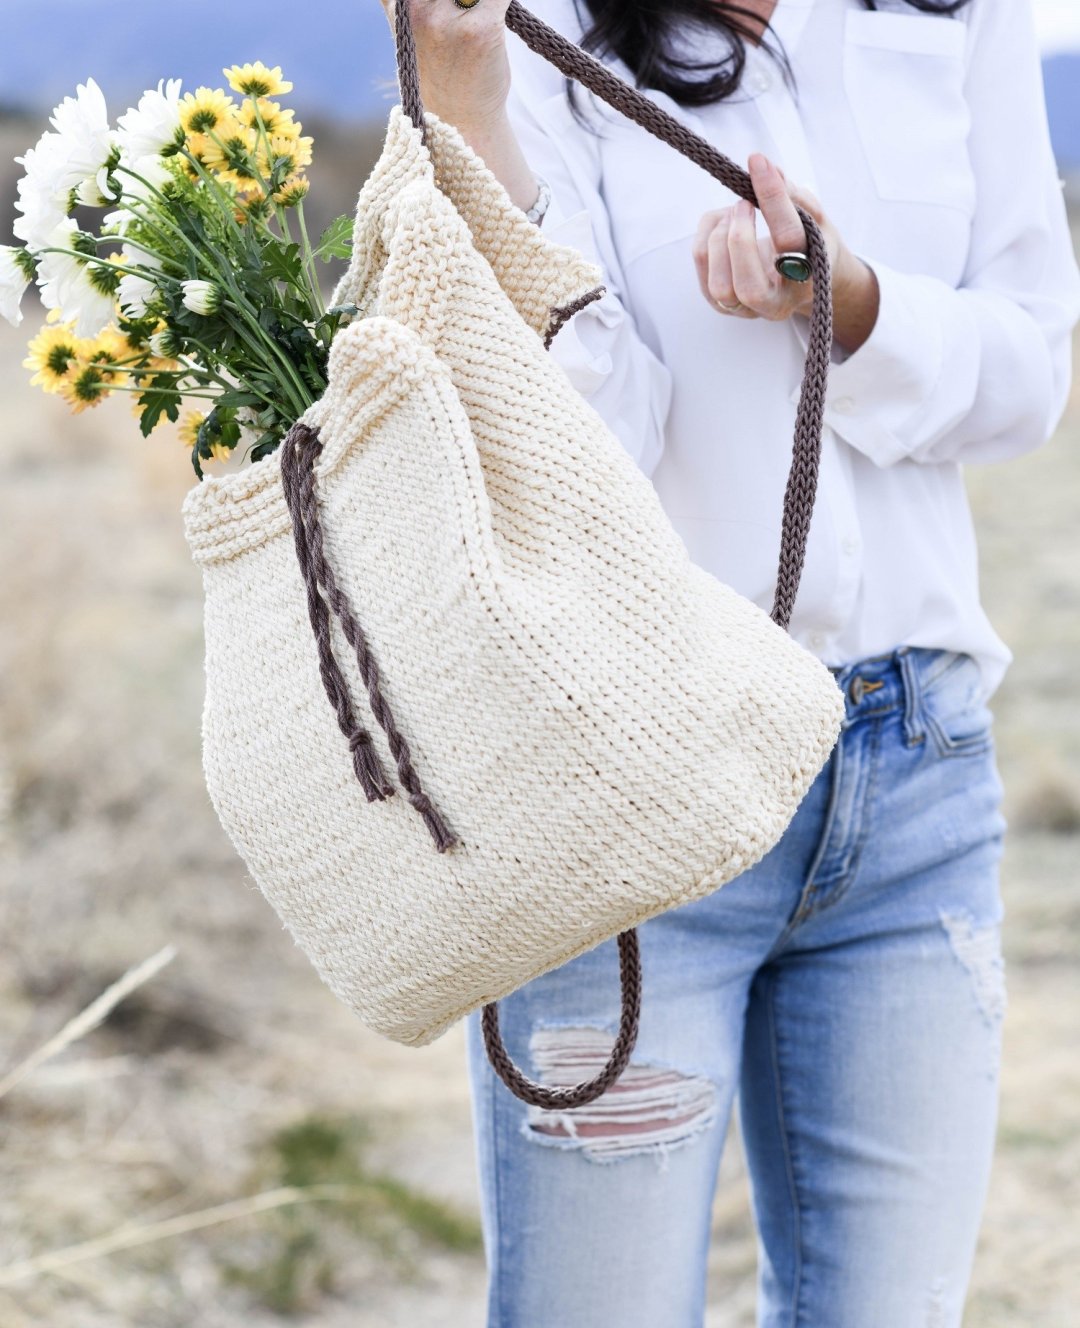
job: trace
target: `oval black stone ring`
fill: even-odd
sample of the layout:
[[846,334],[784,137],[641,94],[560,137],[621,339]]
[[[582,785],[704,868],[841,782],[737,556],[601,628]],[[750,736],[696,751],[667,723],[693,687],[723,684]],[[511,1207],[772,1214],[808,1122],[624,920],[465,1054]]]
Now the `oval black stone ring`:
[[468,10],[474,7],[480,0],[454,0],[454,3],[460,8]]
[[802,283],[810,279],[811,275],[811,265],[808,257],[804,253],[793,251],[787,251],[777,255],[774,261],[774,266],[781,276],[787,279]]

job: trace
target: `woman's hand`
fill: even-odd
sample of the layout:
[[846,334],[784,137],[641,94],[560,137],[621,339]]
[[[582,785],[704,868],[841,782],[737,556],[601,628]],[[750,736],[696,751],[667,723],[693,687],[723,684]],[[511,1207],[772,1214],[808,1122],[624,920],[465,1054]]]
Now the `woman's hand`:
[[[440,118],[459,126],[483,126],[501,120],[510,87],[510,69],[505,46],[505,17],[510,0],[483,0],[467,10],[459,7],[451,0],[409,0],[423,104]],[[395,30],[395,0],[380,0],[388,19],[392,34]]]
[[[482,0],[470,9],[461,9],[451,0],[409,0],[423,107],[456,129],[501,182],[515,204],[526,212],[537,202],[538,182],[523,154],[510,123],[506,104],[512,78],[505,43],[505,17],[510,0]],[[395,0],[381,0],[393,35],[396,31]]]
[[784,250],[806,252],[805,230],[794,205],[799,204],[819,225],[831,263],[834,339],[851,353],[868,338],[879,312],[877,279],[872,270],[848,249],[834,224],[830,221],[815,196],[805,189],[788,184],[782,171],[761,153],[752,153],[747,164],[769,235],[757,237],[753,205],[743,200],[728,208],[708,212],[701,218],[692,249],[701,290],[713,308],[730,317],[782,320],[796,314],[810,315],[814,279],[801,283],[782,277],[773,266],[776,255]]

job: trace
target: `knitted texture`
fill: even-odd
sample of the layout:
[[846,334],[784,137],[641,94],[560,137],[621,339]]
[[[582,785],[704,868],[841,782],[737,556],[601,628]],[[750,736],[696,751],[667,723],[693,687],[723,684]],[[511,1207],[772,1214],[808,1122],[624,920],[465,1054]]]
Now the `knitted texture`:
[[371,312],[378,299],[379,279],[387,260],[382,224],[387,203],[411,182],[434,184],[450,200],[469,229],[474,250],[485,259],[520,317],[548,343],[563,321],[562,310],[573,307],[573,311],[603,294],[602,271],[572,247],[554,244],[514,204],[495,175],[463,139],[455,127],[426,111],[426,149],[420,145],[418,133],[399,106],[391,109],[383,151],[359,194],[350,265],[332,292],[331,304],[356,303],[361,314]]
[[[186,534],[205,583],[206,683],[203,736],[206,783],[219,816],[258,884],[327,984],[376,1032],[413,1046],[429,1043],[463,1015],[662,911],[704,896],[752,865],[778,840],[838,737],[844,701],[829,671],[758,607],[692,563],[649,481],[543,347],[560,310],[598,288],[600,274],[575,251],[549,243],[450,127],[427,115],[427,139],[394,107],[382,157],[358,198],[355,259],[336,292],[362,310],[331,345],[328,390],[303,416],[322,441],[315,469],[326,555],[377,660],[383,693],[410,747],[415,770],[458,841],[441,853],[404,795],[368,803],[323,686],[279,470],[272,459],[193,487],[184,504]],[[356,717],[371,730],[383,771],[396,765],[370,713],[351,650],[334,621],[332,630]]]

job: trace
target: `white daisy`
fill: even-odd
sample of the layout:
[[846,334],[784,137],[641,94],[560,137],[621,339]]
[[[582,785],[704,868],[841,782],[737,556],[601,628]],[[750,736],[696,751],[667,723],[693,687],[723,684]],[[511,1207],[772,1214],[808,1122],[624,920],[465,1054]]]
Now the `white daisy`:
[[130,109],[119,118],[117,138],[124,155],[133,161],[145,156],[159,156],[166,148],[177,146],[184,138],[179,109],[180,79],[159,80],[157,89],[145,91],[135,108]]
[[13,225],[14,234],[32,249],[44,244],[48,236],[67,215],[72,202],[70,186],[67,182],[66,148],[59,134],[46,131],[31,149],[13,159],[24,167],[24,173],[18,181],[16,208],[22,214]]
[[109,124],[107,108],[102,91],[93,79],[89,78],[86,83],[77,85],[76,97],[66,97],[54,110],[50,120],[64,144],[66,163],[65,184],[76,192],[80,202],[94,206],[103,206],[116,199],[115,189],[108,179],[109,169],[115,165],[119,155],[115,134]]
[[148,313],[150,307],[159,296],[159,288],[152,277],[143,274],[147,271],[160,271],[161,263],[156,255],[139,249],[132,250],[125,246],[121,252],[120,259],[124,266],[141,268],[140,273],[125,273],[121,276],[117,292],[118,303],[129,316],[140,318]]
[[[65,320],[75,320],[74,334],[79,337],[95,336],[114,318],[116,298],[116,273],[111,264],[91,263],[88,255],[52,252],[47,247],[38,257],[38,281],[43,305],[61,310]],[[50,246],[71,250],[78,242],[79,230],[74,219],[64,218],[49,237]]]
[[0,316],[17,327],[22,320],[21,300],[34,275],[34,261],[26,249],[0,245]]

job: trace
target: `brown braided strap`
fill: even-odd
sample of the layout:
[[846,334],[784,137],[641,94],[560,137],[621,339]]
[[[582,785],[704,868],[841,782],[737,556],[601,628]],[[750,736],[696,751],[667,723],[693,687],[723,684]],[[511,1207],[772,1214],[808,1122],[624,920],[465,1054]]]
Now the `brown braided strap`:
[[539,1084],[525,1077],[512,1061],[499,1035],[497,1002],[483,1006],[482,1027],[488,1056],[497,1074],[516,1096],[529,1103],[548,1109],[564,1109],[584,1105],[596,1099],[617,1080],[627,1065],[637,1037],[640,1015],[642,986],[639,944],[636,928],[618,934],[622,1009],[619,1032],[611,1054],[606,1064],[594,1078],[566,1088],[553,1088]]
[[406,742],[381,691],[378,669],[362,630],[325,556],[313,465],[323,449],[316,430],[298,420],[281,443],[280,463],[283,488],[292,521],[297,556],[305,585],[309,617],[317,643],[323,684],[353,755],[354,769],[369,801],[384,799],[394,792],[380,770],[370,734],[356,724],[345,682],[333,651],[330,614],[332,610],[356,656],[372,712],[384,732],[397,767],[400,782],[408,794],[410,802],[425,823],[440,853],[458,842],[422,788]]

